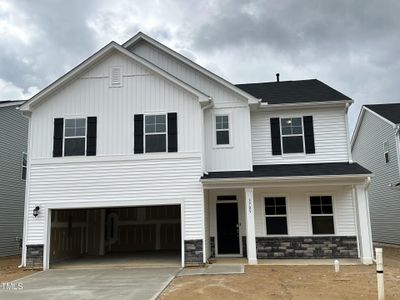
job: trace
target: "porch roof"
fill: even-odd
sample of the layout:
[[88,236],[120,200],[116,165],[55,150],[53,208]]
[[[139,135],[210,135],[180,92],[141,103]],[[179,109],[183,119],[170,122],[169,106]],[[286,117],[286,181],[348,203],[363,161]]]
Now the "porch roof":
[[245,178],[275,177],[292,177],[323,176],[357,175],[363,175],[366,177],[371,175],[371,172],[357,163],[339,162],[341,163],[321,163],[299,164],[285,164],[263,165],[253,165],[253,171],[232,171],[210,172],[202,176],[201,180],[214,179]]

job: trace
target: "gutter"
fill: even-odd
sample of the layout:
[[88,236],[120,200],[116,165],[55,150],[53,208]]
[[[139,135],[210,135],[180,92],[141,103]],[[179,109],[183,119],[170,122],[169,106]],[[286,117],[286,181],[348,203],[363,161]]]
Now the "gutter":
[[270,104],[267,102],[263,102],[259,101],[259,108],[282,109],[281,108],[289,109],[288,108],[306,107],[310,107],[319,106],[317,107],[324,106],[335,106],[341,104],[345,104],[349,106],[355,101],[351,100],[337,100],[335,101],[320,101],[306,102],[286,103],[274,104]]

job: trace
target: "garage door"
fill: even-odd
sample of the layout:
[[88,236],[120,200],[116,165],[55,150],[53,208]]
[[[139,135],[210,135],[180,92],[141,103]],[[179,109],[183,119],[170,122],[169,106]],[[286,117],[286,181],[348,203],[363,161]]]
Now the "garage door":
[[127,262],[141,261],[145,260],[152,264],[156,261],[162,262],[162,258],[180,263],[181,255],[181,218],[179,205],[171,205],[167,206],[125,207],[107,208],[85,209],[52,210],[50,246],[50,264],[65,263],[69,261],[85,261],[102,259],[111,261],[123,257],[128,258]]

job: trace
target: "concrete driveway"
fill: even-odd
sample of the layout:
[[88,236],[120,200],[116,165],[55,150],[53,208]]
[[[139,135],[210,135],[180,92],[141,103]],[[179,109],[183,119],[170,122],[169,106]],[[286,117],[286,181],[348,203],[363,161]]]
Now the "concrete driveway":
[[72,299],[76,300],[81,299],[138,299],[142,300],[149,299],[155,299],[158,295],[169,283],[179,271],[179,267],[158,267],[156,268],[123,268],[101,269],[51,270],[38,273],[26,278],[23,278],[14,282],[14,290],[10,286],[6,287],[0,286],[0,299],[55,299],[59,300],[68,299]]

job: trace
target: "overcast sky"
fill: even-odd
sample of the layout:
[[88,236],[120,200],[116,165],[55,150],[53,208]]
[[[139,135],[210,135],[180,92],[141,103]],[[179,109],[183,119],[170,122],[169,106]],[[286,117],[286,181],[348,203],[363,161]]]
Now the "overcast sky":
[[275,81],[275,73],[279,72],[282,80],[317,78],[356,100],[350,111],[350,122],[353,127],[361,105],[367,103],[393,102],[400,101],[400,1],[338,0],[277,1],[189,0],[176,1],[168,0],[151,1],[115,0],[86,1],[76,0],[0,0],[0,99],[27,99],[112,40],[122,43],[138,32],[142,31],[221,76],[234,83],[269,81]]

